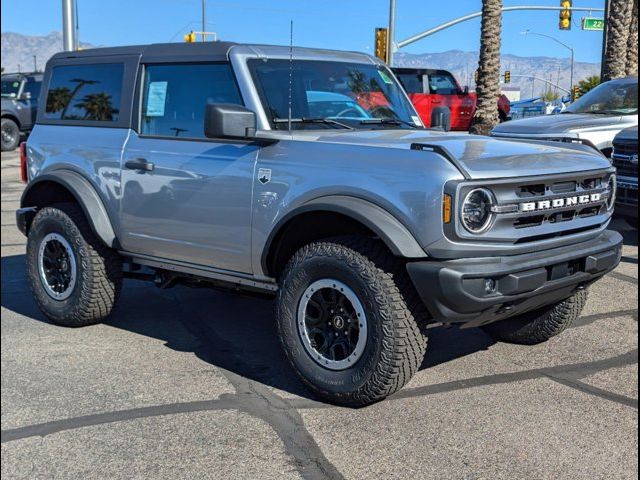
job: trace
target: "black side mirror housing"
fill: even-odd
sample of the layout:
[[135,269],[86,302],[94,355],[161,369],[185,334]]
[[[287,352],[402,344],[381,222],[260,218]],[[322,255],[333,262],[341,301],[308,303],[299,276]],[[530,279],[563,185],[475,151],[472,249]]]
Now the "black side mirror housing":
[[465,86],[463,90],[463,94],[465,95],[469,95],[469,86]]
[[205,136],[209,138],[251,139],[255,137],[257,123],[256,114],[252,111],[240,105],[230,104],[220,104],[208,103],[205,108],[204,129]]

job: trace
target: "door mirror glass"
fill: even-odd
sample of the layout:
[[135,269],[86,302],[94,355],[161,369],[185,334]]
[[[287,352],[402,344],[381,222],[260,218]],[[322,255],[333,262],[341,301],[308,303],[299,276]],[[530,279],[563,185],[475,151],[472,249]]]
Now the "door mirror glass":
[[22,93],[20,97],[21,100],[30,100],[31,98],[31,92],[27,91],[26,91]]
[[257,121],[255,113],[241,105],[209,103],[205,108],[204,131],[207,138],[225,138],[250,139],[255,137]]

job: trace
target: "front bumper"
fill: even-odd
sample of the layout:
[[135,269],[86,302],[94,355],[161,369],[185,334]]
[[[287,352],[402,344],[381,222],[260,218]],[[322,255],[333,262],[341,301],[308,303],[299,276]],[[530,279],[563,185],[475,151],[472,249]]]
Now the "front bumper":
[[[622,237],[618,232],[606,231],[596,238],[580,244],[562,247],[547,251],[510,256],[483,258],[469,258],[439,262],[435,261],[415,262],[407,264],[407,270],[418,293],[436,321],[447,323],[465,323],[465,327],[476,327],[515,316],[564,300],[579,290],[585,288],[619,265],[622,254]],[[486,288],[489,280],[495,283],[495,290],[488,292]]]

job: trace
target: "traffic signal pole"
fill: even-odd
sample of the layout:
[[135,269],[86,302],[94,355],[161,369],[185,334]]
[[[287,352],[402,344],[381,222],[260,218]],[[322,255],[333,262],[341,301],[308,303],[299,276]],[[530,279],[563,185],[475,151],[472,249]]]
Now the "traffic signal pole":
[[[395,44],[398,49],[403,48],[422,39],[466,21],[481,17],[482,13],[481,11],[460,17],[408,38]],[[564,7],[542,6],[513,6],[511,7],[503,7],[501,12],[505,13],[513,11],[561,11],[566,9]],[[604,12],[604,8],[572,7],[571,6],[570,11],[593,12]]]

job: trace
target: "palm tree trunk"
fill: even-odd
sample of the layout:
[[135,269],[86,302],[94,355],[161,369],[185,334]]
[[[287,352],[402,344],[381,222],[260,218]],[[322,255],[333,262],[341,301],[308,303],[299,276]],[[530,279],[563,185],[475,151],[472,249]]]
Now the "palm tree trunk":
[[477,87],[477,107],[470,131],[472,134],[487,135],[499,122],[497,103],[500,92],[500,59],[502,12],[502,0],[483,0],[481,31],[481,40]]
[[626,71],[626,76],[637,76],[638,72],[638,0],[634,0],[631,15],[631,22],[629,30],[629,36],[627,44]]
[[627,61],[627,45],[631,20],[631,11],[633,0],[611,0],[609,12],[607,31],[607,37],[603,81],[624,77],[626,75],[625,68]]

